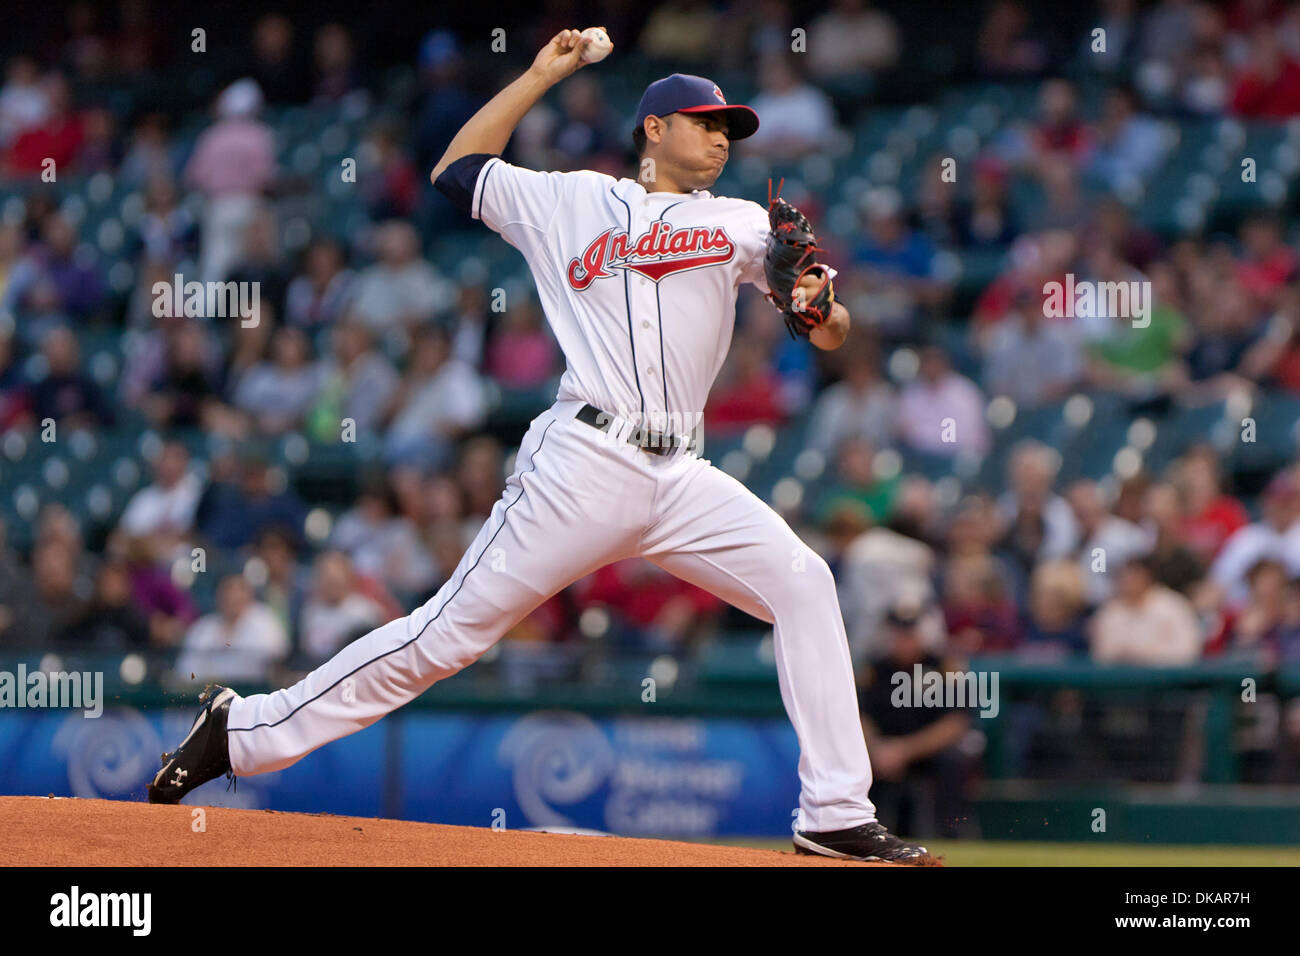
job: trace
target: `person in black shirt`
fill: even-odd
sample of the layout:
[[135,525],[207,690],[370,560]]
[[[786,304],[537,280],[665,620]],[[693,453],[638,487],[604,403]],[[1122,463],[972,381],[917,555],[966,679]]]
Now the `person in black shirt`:
[[963,815],[963,781],[968,761],[959,745],[969,726],[969,713],[954,707],[901,706],[914,703],[911,685],[919,663],[922,673],[951,671],[938,657],[926,650],[918,625],[926,609],[918,602],[901,598],[886,615],[887,654],[868,666],[859,678],[859,708],[871,758],[873,777],[872,798],[879,809],[899,820],[900,832],[919,837],[929,822],[915,819],[914,804],[928,796],[932,800],[934,836],[954,838]]
[[142,650],[148,647],[150,640],[148,622],[132,602],[130,574],[130,567],[125,557],[115,556],[107,559],[100,569],[94,597],[82,613],[65,623],[54,636],[57,642],[70,649],[74,646],[106,652],[133,649]]
[[30,389],[32,410],[38,423],[51,419],[66,427],[74,428],[110,425],[113,419],[111,405],[107,402],[93,379],[80,369],[80,353],[74,332],[63,326],[58,326],[47,333],[42,345],[42,353],[46,360],[47,370],[43,377],[33,384]]

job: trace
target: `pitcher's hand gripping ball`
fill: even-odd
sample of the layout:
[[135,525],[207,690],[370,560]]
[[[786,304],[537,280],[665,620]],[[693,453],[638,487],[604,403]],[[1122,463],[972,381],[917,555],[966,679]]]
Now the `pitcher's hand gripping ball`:
[[[768,298],[784,316],[786,327],[794,337],[806,337],[829,318],[835,299],[829,270],[815,262],[814,254],[819,251],[814,232],[806,216],[779,196],[781,185],[777,189],[778,196],[772,196],[769,182],[769,230],[765,258],[765,271],[769,291]],[[799,286],[807,275],[817,280],[813,290]]]

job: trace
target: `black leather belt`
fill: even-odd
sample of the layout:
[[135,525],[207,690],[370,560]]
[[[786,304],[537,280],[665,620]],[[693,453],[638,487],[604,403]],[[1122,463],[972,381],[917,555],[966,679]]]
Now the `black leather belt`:
[[[683,445],[689,446],[693,443],[676,435],[665,435],[640,426],[635,426],[629,432],[625,441],[640,448],[645,452],[659,456],[667,456]],[[584,404],[574,418],[604,432],[609,432],[617,417],[588,404]]]

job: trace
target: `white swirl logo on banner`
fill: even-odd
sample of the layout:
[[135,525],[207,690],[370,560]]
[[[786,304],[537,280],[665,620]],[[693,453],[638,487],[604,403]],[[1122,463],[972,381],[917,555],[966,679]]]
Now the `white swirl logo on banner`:
[[155,772],[162,743],[157,733],[142,714],[131,708],[117,708],[95,720],[86,720],[80,715],[68,716],[52,740],[55,752],[66,756],[69,786],[76,797],[111,797],[134,791],[145,783]]
[[576,712],[543,711],[526,716],[509,729],[499,746],[498,757],[512,767],[515,797],[529,822],[535,826],[573,826],[572,822],[553,806],[577,803],[594,793],[608,778],[614,766],[614,752],[606,735],[590,718]]

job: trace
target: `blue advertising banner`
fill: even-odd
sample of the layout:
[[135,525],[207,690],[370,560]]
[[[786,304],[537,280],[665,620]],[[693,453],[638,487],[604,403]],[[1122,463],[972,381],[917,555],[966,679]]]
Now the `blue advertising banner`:
[[[233,789],[221,778],[198,790],[186,803],[376,817],[382,816],[468,826],[549,827],[649,836],[775,835],[789,832],[798,798],[797,741],[785,719],[593,718],[573,711],[537,711],[523,714],[481,715],[412,711],[396,713],[366,730],[330,744],[291,767],[275,773],[240,779]],[[0,710],[0,791],[6,794],[143,799],[145,785],[156,770],[160,753],[185,736],[193,710],[144,711],[110,707],[93,720],[78,712]]]

